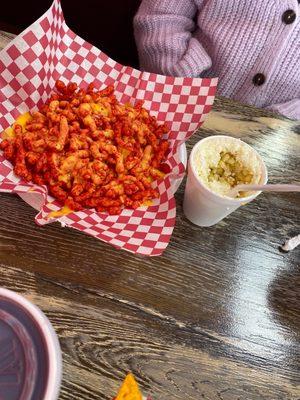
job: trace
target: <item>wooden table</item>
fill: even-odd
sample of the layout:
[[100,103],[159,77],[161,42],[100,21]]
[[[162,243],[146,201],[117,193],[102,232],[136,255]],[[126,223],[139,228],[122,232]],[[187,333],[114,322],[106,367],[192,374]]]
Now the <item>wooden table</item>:
[[[287,238],[300,232],[300,194],[263,194],[250,204],[239,209],[217,225],[209,228],[200,228],[189,223],[182,213],[183,183],[177,193],[177,223],[169,246],[161,257],[145,258],[120,251],[91,237],[55,224],[39,227],[34,224],[35,211],[16,196],[0,194],[0,261],[1,285],[24,294],[44,311],[51,321],[59,336],[63,354],[63,379],[60,400],[89,400],[112,399],[127,371],[134,373],[144,393],[158,400],[239,400],[293,400],[300,399],[300,275],[299,262],[300,248],[284,255],[277,247]],[[207,121],[188,143],[188,151],[202,137],[215,134],[227,134],[241,138],[255,147],[265,159],[271,182],[300,181],[300,124],[260,110],[218,98]]]

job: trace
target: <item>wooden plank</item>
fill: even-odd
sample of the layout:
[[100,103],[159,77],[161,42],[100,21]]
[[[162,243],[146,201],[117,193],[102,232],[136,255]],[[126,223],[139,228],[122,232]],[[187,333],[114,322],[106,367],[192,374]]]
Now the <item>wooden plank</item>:
[[[266,364],[262,353],[250,360],[245,356],[238,360],[235,354],[240,352],[238,341],[232,342],[225,337],[215,335],[207,329],[194,330],[176,320],[166,320],[160,316],[150,315],[144,310],[124,302],[121,304],[114,299],[100,294],[69,285],[61,285],[54,281],[20,269],[0,266],[1,284],[24,294],[44,310],[58,333],[63,352],[64,368],[64,378],[60,400],[80,399],[85,400],[112,399],[116,392],[120,383],[127,371],[133,371],[144,393],[152,393],[154,399],[166,400],[173,399],[216,399],[231,400],[246,399],[295,400],[300,397],[297,385],[298,372],[289,370],[285,363],[289,360],[282,360],[281,364]],[[289,357],[297,358],[296,353]]]

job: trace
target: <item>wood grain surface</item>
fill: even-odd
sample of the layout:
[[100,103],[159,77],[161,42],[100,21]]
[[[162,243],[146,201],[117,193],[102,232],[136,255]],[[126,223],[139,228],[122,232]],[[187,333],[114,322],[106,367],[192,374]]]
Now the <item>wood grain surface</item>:
[[[132,370],[145,394],[151,394],[153,400],[197,400],[300,400],[300,247],[289,253],[281,253],[278,248],[286,239],[300,232],[300,194],[262,194],[254,201],[236,211],[217,225],[209,228],[200,228],[190,223],[182,212],[184,181],[176,195],[177,207],[177,223],[170,244],[162,256],[151,258],[136,256],[114,248],[82,233],[55,224],[39,227],[34,224],[35,211],[16,196],[0,194],[0,285],[23,294],[41,308],[49,318],[58,334],[63,353],[63,379],[60,400],[87,400],[112,399],[126,373]],[[300,122],[288,120],[266,111],[218,98],[213,111],[203,126],[188,143],[188,151],[202,137],[217,134],[226,134],[241,138],[258,150],[266,162],[270,182],[300,182]]]

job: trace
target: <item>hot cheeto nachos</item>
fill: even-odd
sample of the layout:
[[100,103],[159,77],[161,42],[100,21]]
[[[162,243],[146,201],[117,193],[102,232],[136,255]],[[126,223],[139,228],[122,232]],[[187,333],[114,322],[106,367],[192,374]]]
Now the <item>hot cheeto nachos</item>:
[[103,90],[96,90],[92,83],[85,89],[79,88],[72,82],[67,85],[58,80],[56,84],[56,90],[39,110],[28,115],[23,125],[15,123],[10,131],[10,135],[4,135],[0,146],[6,158],[13,164],[15,174],[27,182],[32,182],[39,185],[46,185],[50,194],[64,206],[76,211],[94,207],[98,212],[107,212],[111,214],[119,214],[123,208],[136,208],[147,204],[159,196],[158,190],[153,187],[153,182],[163,178],[170,170],[169,166],[164,162],[169,151],[168,141],[163,138],[168,132],[167,126],[159,123],[140,103],[135,105],[119,103],[115,96],[113,87],[109,86]]

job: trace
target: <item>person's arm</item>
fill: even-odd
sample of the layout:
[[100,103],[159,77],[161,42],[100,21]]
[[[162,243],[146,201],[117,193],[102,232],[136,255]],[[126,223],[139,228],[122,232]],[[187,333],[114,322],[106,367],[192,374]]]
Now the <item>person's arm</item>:
[[300,99],[294,99],[284,103],[271,105],[267,107],[266,108],[279,113],[291,119],[298,120],[300,120]]
[[161,73],[167,75],[196,77],[211,66],[211,59],[203,47],[198,40],[192,37],[192,32],[195,26],[193,19],[197,13],[197,8],[193,0],[143,0],[143,1],[134,19],[134,23],[135,37],[139,55],[141,69],[151,72]]

